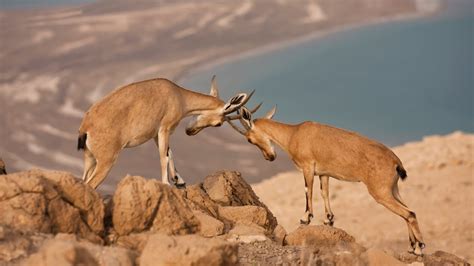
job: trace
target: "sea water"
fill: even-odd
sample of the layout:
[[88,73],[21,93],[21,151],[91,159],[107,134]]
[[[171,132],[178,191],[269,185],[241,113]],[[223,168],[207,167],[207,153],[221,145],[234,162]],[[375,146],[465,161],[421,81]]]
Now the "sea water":
[[211,76],[215,73],[224,98],[232,96],[233,92],[257,89],[252,102],[264,101],[263,110],[268,110],[275,104],[279,107],[275,119],[294,124],[307,120],[312,120],[359,132],[389,145],[395,145],[434,134],[445,134],[457,130],[474,132],[473,111],[473,33],[474,17],[471,9],[462,6],[454,7],[450,6],[448,10],[437,15],[416,19],[389,22],[347,30],[257,55],[235,60],[198,71],[184,78],[181,83],[187,87],[204,91],[209,88]]

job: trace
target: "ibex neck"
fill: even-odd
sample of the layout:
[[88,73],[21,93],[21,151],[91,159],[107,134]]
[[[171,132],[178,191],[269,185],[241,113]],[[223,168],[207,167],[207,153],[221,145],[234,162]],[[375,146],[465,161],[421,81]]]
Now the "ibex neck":
[[221,107],[225,104],[221,100],[215,97],[192,91],[182,88],[180,92],[184,101],[184,111],[186,116],[189,115],[198,114],[204,111],[213,110]]
[[269,138],[287,152],[291,138],[295,130],[295,126],[286,124],[268,119],[259,119],[259,125],[262,129],[269,137]]

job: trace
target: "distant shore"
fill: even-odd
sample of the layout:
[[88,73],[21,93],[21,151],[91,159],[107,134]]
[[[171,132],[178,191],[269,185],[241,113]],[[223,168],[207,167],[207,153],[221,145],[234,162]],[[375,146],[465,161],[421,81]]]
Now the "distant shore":
[[429,12],[418,10],[414,13],[393,15],[394,16],[379,18],[375,18],[360,22],[349,24],[335,26],[327,29],[314,31],[302,36],[270,44],[265,45],[244,51],[237,51],[229,53],[229,54],[205,63],[198,63],[193,66],[183,68],[182,72],[174,78],[178,83],[195,74],[205,70],[237,60],[248,58],[255,56],[269,53],[295,45],[323,38],[332,35],[364,27],[388,23],[400,21],[407,21],[414,20],[436,15],[443,10],[442,4],[433,12]]

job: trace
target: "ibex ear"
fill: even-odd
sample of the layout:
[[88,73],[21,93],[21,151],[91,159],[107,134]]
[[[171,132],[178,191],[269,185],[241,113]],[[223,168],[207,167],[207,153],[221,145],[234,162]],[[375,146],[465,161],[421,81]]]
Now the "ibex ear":
[[209,94],[214,97],[219,98],[219,94],[217,84],[215,78],[216,80],[216,75],[213,75],[211,82],[211,87],[210,92]]
[[272,119],[276,112],[277,108],[276,104],[264,117],[264,118],[271,119]]
[[239,110],[239,112],[241,115],[241,122],[246,129],[248,130],[252,128],[253,126],[252,115],[250,111],[245,107],[241,107]]
[[224,114],[228,114],[233,112],[240,108],[244,103],[245,105],[246,100],[248,97],[246,93],[240,93],[230,99],[224,106]]

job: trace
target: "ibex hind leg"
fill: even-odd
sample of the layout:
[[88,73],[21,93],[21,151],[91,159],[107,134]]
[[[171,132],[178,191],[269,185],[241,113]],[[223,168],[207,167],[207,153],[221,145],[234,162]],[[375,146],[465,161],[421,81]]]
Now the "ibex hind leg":
[[415,213],[413,212],[396,199],[392,192],[392,191],[385,193],[375,192],[371,191],[371,194],[377,202],[384,206],[391,211],[396,214],[403,218],[406,222],[408,227],[410,228],[409,231],[413,232],[416,243],[415,246],[414,253],[418,255],[422,255],[422,250],[425,246],[418,224]]
[[[416,248],[416,242],[417,242],[413,231],[410,225],[407,222],[407,226],[409,235],[409,240],[410,244],[409,245],[408,250],[410,253],[414,253]],[[397,201],[407,208],[408,208],[406,204],[403,201],[399,193],[398,185],[396,183],[393,187],[392,192]]]
[[107,149],[102,152],[94,152],[95,157],[96,161],[96,165],[92,173],[86,182],[88,184],[95,189],[100,185],[107,176],[115,162],[121,149],[116,145],[109,145]]
[[91,151],[86,147],[85,146],[84,153],[84,171],[82,179],[85,183],[89,179],[93,172],[95,168],[96,164],[96,160]]

